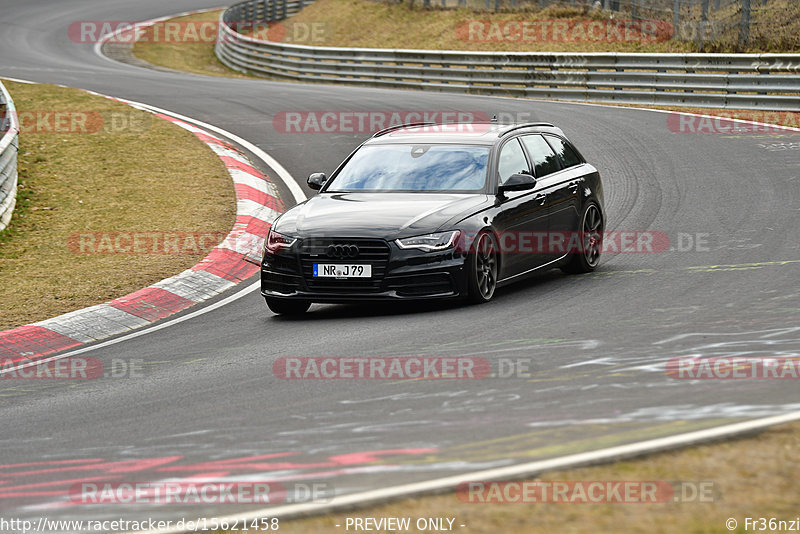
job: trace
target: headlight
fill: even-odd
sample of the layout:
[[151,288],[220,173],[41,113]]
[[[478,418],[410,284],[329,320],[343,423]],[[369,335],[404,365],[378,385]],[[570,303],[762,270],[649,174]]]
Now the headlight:
[[265,251],[271,254],[276,254],[283,250],[292,246],[297,239],[281,234],[270,229],[264,246]]
[[436,251],[445,250],[453,247],[458,242],[461,232],[457,230],[452,231],[436,233],[401,239],[397,239],[396,242],[401,249],[419,249],[425,251]]

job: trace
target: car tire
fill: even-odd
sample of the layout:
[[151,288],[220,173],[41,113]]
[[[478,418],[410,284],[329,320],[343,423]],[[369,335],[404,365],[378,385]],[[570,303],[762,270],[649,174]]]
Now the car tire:
[[277,299],[275,298],[265,297],[266,303],[270,310],[276,314],[283,315],[302,315],[308,310],[311,304],[309,301],[299,300]]
[[498,265],[498,246],[494,235],[489,232],[481,232],[475,240],[471,252],[468,256],[468,300],[473,303],[484,303],[490,301],[494,293],[497,285]]
[[581,250],[571,250],[568,262],[561,267],[562,271],[569,274],[580,274],[594,271],[598,264],[602,248],[604,222],[602,213],[598,205],[591,200],[586,205],[581,216],[578,237],[581,244]]

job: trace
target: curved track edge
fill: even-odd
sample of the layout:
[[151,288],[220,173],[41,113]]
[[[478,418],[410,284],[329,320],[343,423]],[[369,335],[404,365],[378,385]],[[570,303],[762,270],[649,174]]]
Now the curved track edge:
[[214,297],[253,276],[259,270],[260,248],[272,223],[285,207],[271,178],[258,169],[244,152],[235,147],[233,142],[248,150],[274,170],[292,193],[296,202],[302,200],[304,195],[287,171],[261,150],[231,133],[190,118],[144,104],[90,92],[154,114],[192,133],[215,153],[225,165],[233,181],[237,200],[236,221],[228,235],[199,263],[183,272],[147,287],[105,303],[74,311],[52,318],[0,332],[0,358],[4,363],[0,375],[41,363],[41,357],[144,327]]
[[[333,498],[330,502],[307,503],[276,506],[230,516],[215,518],[219,523],[249,522],[262,517],[289,519],[312,515],[316,515],[383,503],[403,498],[447,492],[466,482],[517,479],[538,475],[546,472],[613,462],[687,446],[754,433],[776,425],[800,421],[800,411],[786,414],[734,423],[697,431],[586,452],[498,468],[476,471],[453,476],[356,493]],[[176,528],[134,532],[126,534],[182,534],[195,531]]]

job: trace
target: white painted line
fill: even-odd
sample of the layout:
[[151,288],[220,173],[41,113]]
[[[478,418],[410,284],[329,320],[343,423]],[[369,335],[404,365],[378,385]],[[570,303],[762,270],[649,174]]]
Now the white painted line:
[[73,339],[84,343],[106,338],[134,329],[146,326],[152,322],[105,303],[69,312],[56,317],[33,323],[34,326],[39,326]]
[[143,328],[124,336],[86,347],[82,347],[54,357],[38,359],[34,361],[11,368],[0,368],[0,375],[38,365],[88,352],[126,341],[132,339],[181,323],[217,309],[243,297],[260,288],[260,280],[231,295],[215,303],[180,317],[152,326]]
[[263,193],[268,194],[267,182],[263,179],[256,176],[235,168],[227,168],[228,172],[232,177],[234,184],[245,185]]
[[2,76],[0,79],[23,84],[30,84],[34,85],[39,83],[27,80],[19,79],[8,77]]
[[[142,29],[148,26],[174,18],[213,11],[221,9],[225,9],[230,6],[221,6],[219,7],[209,8],[187,11],[180,13],[140,22],[139,25]],[[113,37],[128,31],[132,31],[131,28],[120,28],[100,37],[94,47],[95,54],[109,61],[111,61],[119,65],[121,63],[106,56],[102,52],[102,46]]]
[[252,200],[247,199],[237,200],[237,215],[251,216],[266,222],[272,223],[280,213],[266,206],[259,204]]
[[207,143],[210,148],[219,156],[229,157],[233,159],[249,166],[251,163],[244,155],[239,152],[225,146],[219,145],[212,143]]
[[[73,356],[138,337],[179,323],[209,312],[236,300],[260,288],[259,281],[218,302],[182,316],[150,327],[143,323],[136,332],[88,347],[83,347],[51,357],[39,359],[9,368],[0,369],[0,375],[21,370],[33,366]],[[191,118],[140,103],[117,99],[122,102],[139,106],[145,110],[168,115],[180,120],[210,129],[220,135],[244,146],[277,172],[285,183],[294,185],[304,201],[305,196],[288,171],[261,149],[239,137],[220,128],[197,121]],[[269,222],[280,214],[269,208],[247,200],[238,200],[237,205],[237,215],[250,215],[255,216],[264,213],[266,218],[258,217]],[[125,320],[117,323],[121,330],[100,337],[107,337],[124,331],[130,327],[129,323],[136,320],[145,321],[123,311]],[[78,323],[82,323],[84,309],[64,314],[70,319],[75,319]],[[55,331],[59,328],[59,316],[39,323],[51,323],[45,327]],[[102,308],[104,313],[109,309],[110,313],[119,312],[116,308],[102,304],[88,309]],[[64,324],[64,330],[68,330],[75,334],[78,324]],[[90,340],[91,335],[80,335],[76,341]],[[109,98],[114,98],[98,93],[92,93]],[[239,211],[242,206],[245,210]],[[297,195],[293,193],[297,200]]]
[[[288,171],[273,158],[258,147],[244,139],[214,126],[176,113],[143,103],[119,98],[118,99],[132,105],[173,117],[220,134],[244,147],[258,157],[276,172],[294,197],[295,203],[303,202],[307,197]],[[102,54],[102,44],[121,32],[118,30],[101,37],[95,45],[94,51],[98,55],[110,61],[115,61]],[[214,8],[187,12],[163,17],[144,22],[143,24],[152,24],[180,16],[211,11],[222,8]]]
[[[800,411],[792,413],[746,421],[662,438],[658,438],[625,445],[510,466],[466,473],[458,475],[335,497],[328,503],[308,503],[281,505],[225,517],[209,518],[209,522],[215,520],[232,524],[237,521],[248,521],[262,517],[290,518],[302,515],[327,513],[358,505],[375,504],[389,500],[456,488],[463,482],[517,479],[559,469],[564,469],[623,459],[759,430],[772,426],[800,420]],[[190,531],[175,528],[142,531],[134,534],[180,534]]]
[[172,277],[165,279],[154,284],[150,287],[166,290],[178,296],[197,303],[204,301],[233,287],[235,283],[217,275],[203,270],[194,271],[189,269]]
[[288,171],[279,163],[273,158],[261,149],[252,143],[236,135],[209,124],[166,110],[157,107],[142,103],[125,99],[118,99],[126,103],[141,106],[145,109],[155,112],[160,113],[188,122],[220,134],[237,144],[244,147],[255,155],[264,162],[277,173],[279,177],[292,194],[297,204],[307,199],[306,195]]
[[[680,111],[638,107],[634,105],[614,105],[589,102],[584,102],[561,100],[550,100],[538,98],[520,98],[500,96],[483,95],[489,98],[523,100],[553,104],[564,104],[581,106],[598,107],[613,109],[627,109],[641,111],[647,111],[665,114],[669,114],[673,113],[683,115],[703,118],[720,119],[732,121],[744,124],[748,124],[760,126],[767,126],[782,129],[789,131],[796,131],[800,132],[800,128],[789,126],[779,125],[743,119],[713,115],[700,114],[686,111]],[[742,110],[738,108],[710,108],[717,109],[721,113],[728,112],[732,110],[741,111],[754,114],[759,113],[775,113],[779,114],[794,113],[790,111],[758,110]],[[704,106],[688,106],[687,107],[701,108]]]

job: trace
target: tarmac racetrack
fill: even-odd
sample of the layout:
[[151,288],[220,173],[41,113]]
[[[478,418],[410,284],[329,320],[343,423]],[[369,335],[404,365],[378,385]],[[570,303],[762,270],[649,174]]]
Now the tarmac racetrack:
[[[631,109],[472,96],[205,77],[143,69],[97,56],[92,45],[71,42],[66,28],[79,20],[142,20],[219,4],[202,0],[59,0],[3,1],[1,7],[0,76],[69,85],[158,106],[221,127],[257,145],[279,161],[302,185],[311,171],[331,171],[367,134],[286,134],[275,130],[273,116],[291,110],[460,110],[515,114],[557,123],[604,176],[608,230],[664,232],[673,249],[655,253],[606,253],[596,274],[572,277],[554,271],[499,291],[489,305],[315,305],[303,319],[273,317],[256,291],[190,320],[88,353],[108,363],[142,361],[140,376],[78,382],[8,380],[0,384],[0,510],[4,517],[101,519],[114,517],[171,519],[248,511],[252,506],[224,503],[206,505],[84,504],[68,496],[76,481],[139,482],[195,477],[321,483],[343,494],[519,463],[800,410],[800,391],[793,380],[678,380],[667,375],[664,363],[677,356],[788,356],[800,351],[800,249],[795,235],[800,224],[800,151],[785,149],[790,137],[680,133],[668,128],[667,114]],[[282,380],[272,373],[276,358],[317,356],[470,356],[488,359],[493,365],[518,359],[530,362],[529,377],[466,380]]]

